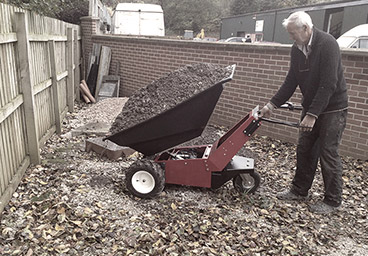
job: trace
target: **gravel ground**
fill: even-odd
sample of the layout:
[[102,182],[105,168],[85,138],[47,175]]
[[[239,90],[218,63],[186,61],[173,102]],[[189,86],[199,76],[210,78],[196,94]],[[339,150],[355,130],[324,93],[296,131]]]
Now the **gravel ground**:
[[[72,130],[92,122],[112,123],[121,110],[127,98],[103,100],[93,105],[77,105],[74,113],[68,114],[63,124],[62,135],[53,135],[42,150],[42,164],[29,168],[9,204],[2,214],[0,226],[0,255],[185,255],[346,255],[359,256],[368,255],[368,226],[367,215],[368,179],[367,162],[347,157],[343,157],[344,171],[344,203],[340,211],[326,216],[315,215],[308,211],[308,203],[283,202],[276,199],[274,194],[289,184],[293,175],[295,159],[295,145],[256,135],[247,144],[240,154],[252,152],[258,171],[262,177],[261,185],[256,193],[241,195],[236,192],[230,182],[215,191],[207,189],[168,185],[159,197],[149,200],[132,197],[124,186],[125,169],[138,158],[140,154],[134,154],[125,159],[112,161],[94,153],[85,152],[85,140],[95,136],[82,134],[71,138]],[[312,203],[323,196],[321,176],[319,171],[310,194]],[[213,140],[215,134],[219,137],[224,128],[209,126],[197,141]]]

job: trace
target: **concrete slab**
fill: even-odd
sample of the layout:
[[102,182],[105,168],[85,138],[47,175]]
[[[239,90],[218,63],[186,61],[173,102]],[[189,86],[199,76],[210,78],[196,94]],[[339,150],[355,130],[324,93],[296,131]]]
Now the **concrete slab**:
[[72,137],[82,135],[80,134],[93,135],[91,134],[99,136],[106,135],[110,132],[109,131],[111,125],[107,123],[101,122],[91,122],[93,123],[88,123],[85,125],[77,128],[71,131],[71,133]]
[[131,155],[136,152],[135,150],[128,147],[123,147],[116,144],[108,140],[103,140],[104,137],[100,137],[96,138],[86,139],[86,152],[94,151],[102,156],[105,156],[112,160],[116,160],[120,158],[121,157],[127,157]]

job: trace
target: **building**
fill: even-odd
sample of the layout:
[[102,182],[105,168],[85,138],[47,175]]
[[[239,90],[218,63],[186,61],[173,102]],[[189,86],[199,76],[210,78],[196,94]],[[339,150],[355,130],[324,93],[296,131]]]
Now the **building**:
[[360,24],[368,23],[368,0],[348,1],[340,1],[316,4],[307,6],[267,11],[263,12],[240,15],[224,18],[221,21],[220,38],[224,39],[237,36],[244,36],[250,33],[253,37],[254,41],[262,41],[283,43],[287,44],[292,43],[287,32],[282,25],[282,21],[295,11],[306,11],[311,17],[315,26],[320,29],[330,33],[336,38],[348,30]]

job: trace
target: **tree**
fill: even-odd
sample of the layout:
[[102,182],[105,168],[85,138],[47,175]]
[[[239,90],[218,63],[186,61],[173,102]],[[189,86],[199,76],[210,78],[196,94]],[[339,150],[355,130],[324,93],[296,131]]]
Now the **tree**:
[[5,2],[3,3],[9,4],[25,9],[33,11],[41,15],[47,16],[55,18],[55,13],[57,13],[60,9],[58,3],[52,3],[52,1],[34,0],[0,0],[0,2]]
[[206,34],[210,34],[218,31],[222,15],[222,11],[219,5],[218,6],[219,1],[203,0],[199,1],[195,0],[163,0],[162,2],[164,11],[165,19],[165,26],[169,34],[178,34],[183,36],[184,30],[193,30],[194,33],[199,33],[202,28],[204,29]]
[[230,6],[230,14],[233,15],[238,15],[248,13],[257,12],[259,9],[258,5],[258,1],[248,0],[233,0]]
[[80,24],[80,18],[84,16],[88,16],[89,4],[89,0],[0,0],[0,1],[5,3],[14,5],[21,8],[33,11],[41,15],[59,19],[69,23]]
[[80,18],[86,16],[88,16],[89,12],[89,1],[87,0],[61,0],[62,4],[60,6],[60,10],[55,14],[57,18],[69,23],[78,24],[80,23]]
[[270,10],[284,8],[303,6],[320,2],[323,2],[320,0],[276,0],[272,1],[266,0],[234,0],[231,2],[230,9],[230,14],[233,15],[239,15],[241,14],[257,12]]

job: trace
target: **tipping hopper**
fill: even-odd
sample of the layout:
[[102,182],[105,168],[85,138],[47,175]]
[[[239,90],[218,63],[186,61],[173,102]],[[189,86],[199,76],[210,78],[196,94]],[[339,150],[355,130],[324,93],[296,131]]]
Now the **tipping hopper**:
[[223,90],[224,84],[232,79],[236,65],[232,65],[231,68],[232,71],[229,77],[224,78],[207,89],[193,96],[187,100],[166,111],[159,114],[151,118],[119,132],[107,137],[107,139],[121,146],[126,146],[134,149],[148,156],[157,153],[185,142],[201,135],[212,113]]

